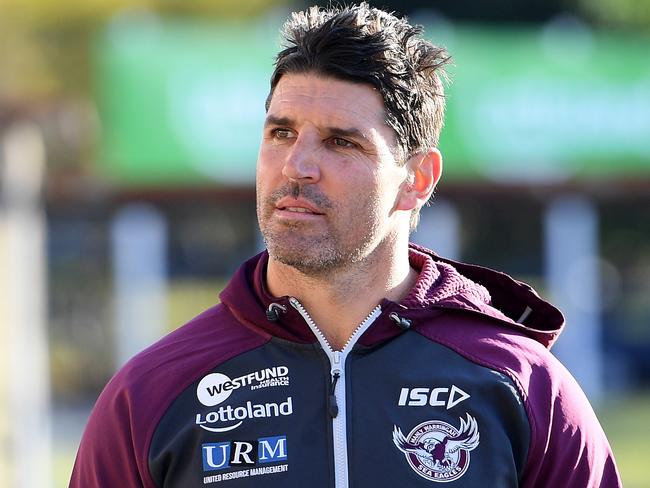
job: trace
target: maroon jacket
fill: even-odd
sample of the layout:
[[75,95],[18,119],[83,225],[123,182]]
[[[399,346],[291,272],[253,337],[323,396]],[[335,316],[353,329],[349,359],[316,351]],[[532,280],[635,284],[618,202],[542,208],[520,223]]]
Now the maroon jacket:
[[210,485],[233,487],[430,487],[442,481],[452,487],[621,487],[611,449],[589,403],[572,377],[548,350],[563,328],[563,315],[529,287],[493,270],[443,260],[424,248],[410,246],[411,267],[419,271],[419,281],[400,304],[384,299],[360,326],[342,351],[334,351],[296,298],[271,296],[265,288],[266,252],[244,263],[221,294],[221,302],[134,357],[107,385],[94,408],[80,446],[71,481],[73,488],[112,487],[186,487]]

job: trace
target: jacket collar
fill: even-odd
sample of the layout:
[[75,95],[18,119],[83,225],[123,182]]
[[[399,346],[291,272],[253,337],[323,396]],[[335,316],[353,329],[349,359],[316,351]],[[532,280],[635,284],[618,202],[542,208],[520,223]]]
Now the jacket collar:
[[[411,244],[409,248],[409,256],[411,267],[420,273],[417,282],[405,298],[399,303],[384,298],[381,303],[382,312],[358,343],[368,346],[384,341],[401,333],[411,325],[418,327],[428,323],[435,317],[445,313],[456,312],[482,316],[527,335],[549,348],[562,330],[564,320],[560,311],[540,298],[531,287],[515,280],[505,274],[481,267],[452,261],[440,257],[428,249]],[[300,314],[290,305],[288,296],[274,297],[267,291],[265,278],[269,255],[264,251],[242,264],[220,295],[220,299],[244,325],[273,336],[296,343],[315,343],[316,339]]]

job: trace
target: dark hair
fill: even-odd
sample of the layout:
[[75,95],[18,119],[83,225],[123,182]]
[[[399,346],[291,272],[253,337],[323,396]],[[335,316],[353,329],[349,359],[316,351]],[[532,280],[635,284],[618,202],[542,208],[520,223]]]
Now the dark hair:
[[370,84],[378,90],[383,99],[386,110],[386,123],[396,132],[398,159],[401,164],[416,152],[437,146],[443,122],[445,104],[443,82],[446,78],[444,66],[451,60],[445,49],[434,45],[421,37],[422,27],[414,26],[390,13],[371,7],[365,2],[358,5],[341,8],[321,9],[314,7],[293,14],[283,26],[282,33],[287,45],[277,56],[275,68],[271,78],[271,89],[266,104],[267,111],[275,88],[283,74],[312,72],[348,81]]

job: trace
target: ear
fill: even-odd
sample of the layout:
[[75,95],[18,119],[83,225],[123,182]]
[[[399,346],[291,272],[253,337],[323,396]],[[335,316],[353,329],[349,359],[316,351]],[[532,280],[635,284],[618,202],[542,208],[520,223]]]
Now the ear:
[[432,148],[425,152],[420,152],[411,157],[406,163],[408,174],[408,180],[404,182],[397,204],[396,209],[409,211],[421,207],[429,200],[442,174],[442,155],[438,149]]

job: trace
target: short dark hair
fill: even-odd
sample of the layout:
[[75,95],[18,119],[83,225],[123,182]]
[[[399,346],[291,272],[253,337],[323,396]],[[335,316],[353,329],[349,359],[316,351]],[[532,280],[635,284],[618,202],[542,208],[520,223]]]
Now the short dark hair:
[[268,110],[274,90],[283,75],[289,73],[314,73],[347,81],[370,84],[378,90],[383,99],[386,110],[386,122],[396,133],[399,163],[404,163],[412,154],[437,146],[444,121],[445,100],[443,82],[446,78],[444,67],[451,59],[444,48],[436,46],[421,37],[422,26],[414,26],[390,13],[371,7],[365,2],[358,5],[339,8],[321,9],[317,7],[294,13],[283,26],[282,33],[286,46],[277,56],[266,106]]

